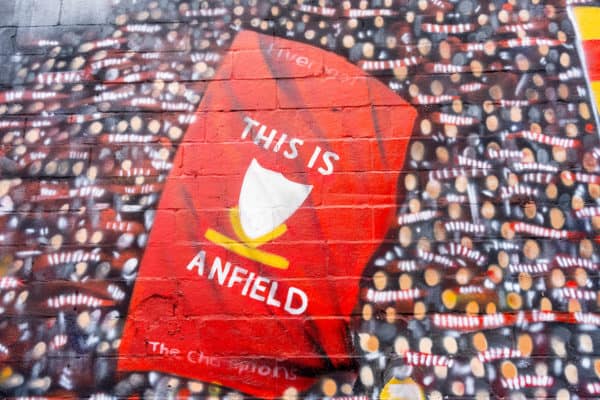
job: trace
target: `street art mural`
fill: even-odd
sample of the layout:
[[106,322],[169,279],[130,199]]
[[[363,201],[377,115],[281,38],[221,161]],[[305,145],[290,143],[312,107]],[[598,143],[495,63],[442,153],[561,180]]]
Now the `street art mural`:
[[600,11],[592,1],[491,1],[453,0],[293,1],[289,0],[157,1],[115,0],[112,25],[97,29],[80,27],[28,38],[4,68],[0,98],[0,390],[3,398],[176,399],[198,398],[477,399],[591,399],[600,397],[600,254],[600,149],[598,119]]

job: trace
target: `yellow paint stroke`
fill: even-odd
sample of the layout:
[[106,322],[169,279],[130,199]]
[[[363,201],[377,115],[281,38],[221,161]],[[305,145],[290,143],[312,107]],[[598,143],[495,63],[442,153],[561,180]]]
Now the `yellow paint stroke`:
[[279,269],[287,269],[289,266],[289,261],[281,256],[263,251],[246,245],[246,244],[235,241],[227,236],[215,231],[212,229],[208,229],[205,234],[206,239],[238,255],[260,263],[272,267]]
[[[577,27],[581,41],[596,40],[600,40],[600,8],[594,7],[583,6],[581,7],[572,7],[573,14]],[[600,82],[596,81],[591,81],[590,86],[595,104],[597,109],[600,109]]]
[[411,378],[400,380],[394,377],[385,385],[381,393],[380,398],[382,400],[425,400],[425,396],[423,391],[419,385]]
[[593,81],[591,82],[590,83],[591,89],[598,109],[600,109],[600,100],[599,102],[600,96],[600,81]]
[[254,239],[248,237],[245,233],[241,225],[238,207],[235,207],[230,210],[230,221],[235,233],[241,241],[250,247],[256,248],[279,237],[284,234],[287,230],[287,226],[283,224],[279,226],[272,231],[264,235]]
[[573,13],[577,23],[581,39],[582,40],[595,40],[600,39],[600,8],[594,7],[573,7]]

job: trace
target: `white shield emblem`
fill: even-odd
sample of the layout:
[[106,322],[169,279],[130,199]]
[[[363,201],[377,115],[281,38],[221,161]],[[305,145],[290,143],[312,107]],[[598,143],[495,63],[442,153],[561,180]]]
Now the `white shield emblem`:
[[312,190],[313,185],[306,185],[291,181],[286,178],[280,173],[262,167],[254,158],[245,174],[239,198],[239,205],[240,223],[245,234],[251,239],[255,239],[271,232],[293,215],[306,199]]

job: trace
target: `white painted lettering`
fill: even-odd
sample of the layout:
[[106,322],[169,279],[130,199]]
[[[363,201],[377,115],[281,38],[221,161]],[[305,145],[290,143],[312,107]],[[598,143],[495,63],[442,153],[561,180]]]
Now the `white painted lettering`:
[[249,271],[245,269],[238,266],[235,266],[232,272],[227,286],[230,288],[236,283],[241,283],[243,280],[240,274],[243,275],[247,275]]
[[279,151],[285,142],[287,138],[287,134],[283,133],[282,135],[276,144],[273,150],[275,153],[279,152]]
[[272,282],[267,299],[267,304],[275,307],[279,307],[281,306],[281,302],[280,301],[275,299],[276,293],[277,293],[278,283],[276,282]]
[[242,291],[242,295],[245,296],[247,296],[248,291],[253,280],[255,276],[255,273],[251,272],[249,277],[246,282]]
[[256,127],[260,125],[261,124],[257,121],[247,116],[243,118],[246,123],[246,125],[241,135],[241,139],[246,139],[252,128],[252,127]]
[[198,275],[201,276],[204,274],[204,270],[205,260],[206,253],[204,251],[200,251],[190,262],[186,267],[188,271],[192,271],[194,267],[198,267]]
[[298,157],[298,146],[302,146],[305,142],[301,139],[296,138],[292,138],[289,143],[290,149],[285,151],[284,151],[283,155],[287,158],[290,159],[294,159]]
[[220,285],[224,284],[230,269],[231,265],[229,262],[226,262],[224,267],[222,264],[220,257],[215,257],[210,273],[208,277],[210,279],[214,279],[215,273],[218,274],[217,279]]
[[253,140],[255,144],[260,145],[260,141],[264,141],[263,149],[268,150],[271,145],[277,133],[277,129],[271,129],[271,130],[268,137],[263,134],[267,131],[267,127],[266,125],[262,125]]
[[309,161],[308,166],[309,168],[313,168],[314,165],[321,151],[321,150],[320,146],[316,146],[314,151]]
[[[308,306],[308,298],[305,292],[295,287],[288,287],[287,292],[280,295],[281,285],[276,281],[257,274],[223,259],[216,255],[212,260],[208,261],[210,271],[206,278],[223,287],[227,287],[242,296],[246,296],[275,308],[282,308],[283,297],[286,297],[285,304],[283,310],[292,315],[299,315],[304,313]],[[204,269],[207,262],[207,255],[205,251],[200,251],[188,264],[186,269],[191,272],[197,269],[198,276],[204,276]],[[164,353],[171,351],[171,355],[179,354],[179,350],[167,349],[161,342],[147,342],[154,352]]]
[[340,159],[339,155],[333,152],[328,151],[324,153],[323,158],[326,168],[319,167],[317,170],[323,175],[329,175],[333,173],[334,169],[334,168],[332,160],[338,161]]
[[269,279],[259,276],[255,280],[251,291],[249,297],[259,301],[264,301],[265,297],[257,293],[259,292],[265,292],[267,288],[268,287],[263,284],[267,284],[269,283]]
[[[308,304],[308,298],[306,294],[302,291],[294,287],[290,287],[288,293],[285,304],[284,309],[292,315],[299,315],[305,312],[307,308]],[[293,305],[294,301],[294,297],[297,297],[300,301],[300,305],[296,306]]]

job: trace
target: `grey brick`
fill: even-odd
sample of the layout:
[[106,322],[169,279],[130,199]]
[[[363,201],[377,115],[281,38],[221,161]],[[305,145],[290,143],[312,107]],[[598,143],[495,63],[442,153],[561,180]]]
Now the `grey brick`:
[[96,0],[92,1],[86,0],[63,0],[61,20],[61,24],[102,24],[111,22],[111,17],[113,14],[113,8],[110,0]]
[[41,54],[48,50],[34,46],[35,42],[42,39],[45,40],[56,41],[65,46],[73,46],[77,47],[84,42],[105,37],[110,27],[105,25],[89,26],[67,26],[57,25],[59,26],[36,27],[17,27],[16,50],[28,54]]
[[0,55],[9,55],[14,53],[14,45],[16,33],[16,29],[12,27],[6,28],[0,28]]
[[4,26],[11,25],[16,25],[16,18],[15,14],[16,8],[18,1],[16,0],[0,0],[0,25]]
[[9,56],[0,55],[0,89],[4,86],[9,86],[11,82],[11,78],[12,64]]
[[15,4],[13,5],[14,13],[14,24],[20,26],[36,26],[53,25],[58,24],[60,12],[60,0],[12,0]]

